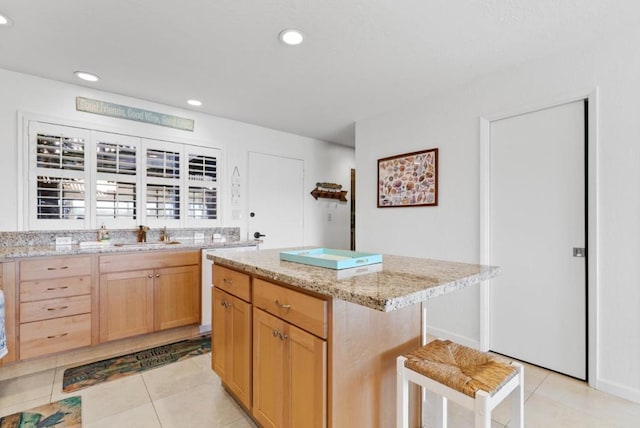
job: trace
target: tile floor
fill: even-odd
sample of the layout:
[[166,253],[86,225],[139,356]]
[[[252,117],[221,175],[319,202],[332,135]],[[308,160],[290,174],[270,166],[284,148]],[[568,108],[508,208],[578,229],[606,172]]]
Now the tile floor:
[[[160,427],[164,428],[213,427],[256,427],[220,386],[220,379],[210,370],[210,353],[139,374],[76,391],[82,398],[83,428],[130,427],[142,428]],[[581,427],[640,427],[640,405],[591,389],[582,382],[526,364],[525,369],[525,424],[526,428]],[[0,416],[9,414],[60,399],[69,395],[61,392],[64,367],[57,367],[0,381]],[[449,426],[453,428],[473,426],[473,414],[450,403]],[[509,427],[509,403],[504,403],[494,411],[493,428]]]

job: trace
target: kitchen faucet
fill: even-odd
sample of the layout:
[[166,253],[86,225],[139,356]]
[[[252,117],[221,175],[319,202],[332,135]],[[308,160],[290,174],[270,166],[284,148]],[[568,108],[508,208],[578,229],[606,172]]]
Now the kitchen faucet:
[[138,235],[138,242],[147,242],[147,231],[150,229],[148,228],[150,227],[141,225],[139,226]]

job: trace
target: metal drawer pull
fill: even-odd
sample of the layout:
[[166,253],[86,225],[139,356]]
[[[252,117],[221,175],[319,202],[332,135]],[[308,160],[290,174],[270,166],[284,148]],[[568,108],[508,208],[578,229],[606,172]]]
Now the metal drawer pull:
[[160,277],[160,275],[161,274],[157,273],[155,275],[156,278]]
[[223,280],[224,284],[229,285],[233,285],[233,280],[228,278],[224,278]]
[[68,333],[64,333],[62,334],[50,336],[47,336],[48,339],[51,339],[63,337],[68,335]]
[[288,339],[288,335],[283,333],[276,329],[272,333],[274,337],[278,337],[280,340],[284,340],[283,341]]
[[47,270],[63,270],[68,269],[68,266],[64,266],[60,267],[48,267]]
[[47,288],[47,291],[51,291],[67,289],[69,287],[67,286],[63,286],[59,287],[55,287]]
[[152,274],[148,274],[148,278],[153,278],[153,275]]
[[281,304],[276,298],[275,302],[276,306],[280,307],[282,309],[289,311],[291,309],[291,305],[287,304]]
[[225,306],[223,307],[228,308],[232,306],[232,304],[231,303],[224,300],[222,300],[221,305],[221,306]]
[[53,308],[47,308],[48,311],[63,310],[68,308],[68,306],[61,306],[63,307]]

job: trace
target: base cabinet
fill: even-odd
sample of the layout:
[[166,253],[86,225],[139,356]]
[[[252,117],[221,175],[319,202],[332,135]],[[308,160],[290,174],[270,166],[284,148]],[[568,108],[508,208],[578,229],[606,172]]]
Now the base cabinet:
[[177,253],[154,252],[131,254],[104,255],[100,257],[100,297],[99,301],[100,323],[99,335],[102,342],[198,323],[200,319],[200,287],[199,252],[186,251]]
[[326,364],[327,352],[326,340],[321,339],[260,309],[254,308],[253,318],[254,328],[254,349],[253,360],[254,372],[254,394],[253,415],[259,423],[265,427],[302,427],[319,428],[327,426],[326,412],[327,382]]
[[19,359],[26,359],[92,345],[93,317],[92,256],[64,256],[24,260],[19,262]]
[[103,342],[153,332],[153,270],[142,270],[137,271],[102,274],[100,278],[100,341]]
[[227,387],[247,409],[251,409],[251,304],[215,287],[212,294],[213,316],[212,323],[213,327],[212,344],[213,351],[212,356],[212,367]]
[[200,319],[200,298],[201,291],[199,286],[200,276],[199,266],[182,266],[177,267],[158,269],[154,270],[154,324],[155,330],[163,330],[198,323]]

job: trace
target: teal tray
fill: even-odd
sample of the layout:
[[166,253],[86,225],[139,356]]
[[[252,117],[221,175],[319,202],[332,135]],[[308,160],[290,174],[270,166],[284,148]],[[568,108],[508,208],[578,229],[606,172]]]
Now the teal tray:
[[304,250],[280,252],[280,259],[287,261],[338,270],[374,264],[382,262],[382,255],[380,254],[343,250],[321,248]]

